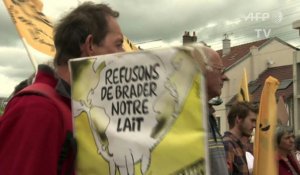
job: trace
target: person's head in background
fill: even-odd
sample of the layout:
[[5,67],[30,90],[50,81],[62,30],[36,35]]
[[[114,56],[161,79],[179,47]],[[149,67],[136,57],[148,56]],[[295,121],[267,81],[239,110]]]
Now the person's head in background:
[[244,102],[237,102],[232,105],[229,112],[227,116],[228,123],[229,125],[230,131],[240,138],[244,136],[245,137],[249,139],[252,135],[253,129],[255,128],[256,124],[256,119],[258,112],[258,107],[252,103],[243,101]]
[[286,126],[280,125],[278,126],[277,126],[275,134],[275,139],[278,150],[278,151],[284,155],[286,155],[293,151],[295,147],[294,142],[295,144],[295,137],[293,132],[293,128],[289,126]]
[[209,100],[215,97],[217,97],[221,95],[221,93],[224,81],[228,80],[228,78],[224,73],[224,68],[225,68],[221,59],[218,53],[212,49],[208,47],[204,47],[204,51],[207,58],[207,63],[205,75],[206,80],[207,100]]
[[91,2],[85,2],[62,18],[55,27],[54,32],[54,42],[56,50],[56,54],[54,60],[54,64],[60,77],[64,79],[66,82],[70,83],[70,77],[68,67],[68,60],[74,58],[84,57],[89,56],[101,55],[113,53],[120,52],[124,51],[122,47],[123,39],[123,35],[119,26],[116,19],[120,14],[116,11],[112,10],[108,5],[104,4],[95,4]]

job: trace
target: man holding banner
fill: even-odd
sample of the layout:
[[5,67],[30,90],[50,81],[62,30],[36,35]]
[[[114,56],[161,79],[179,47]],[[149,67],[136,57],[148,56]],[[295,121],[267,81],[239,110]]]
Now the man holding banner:
[[68,60],[72,58],[122,52],[123,35],[116,19],[120,14],[104,4],[83,3],[59,21],[55,29],[55,34],[54,38],[56,51],[55,60],[55,70],[45,65],[40,66],[35,78],[35,82],[16,95],[8,104],[3,114],[0,118],[0,136],[1,140],[0,149],[0,168],[1,174],[10,175],[20,174],[27,175],[46,175],[74,173],[73,166],[76,148],[72,132],[72,123],[70,97],[70,76],[68,68]]

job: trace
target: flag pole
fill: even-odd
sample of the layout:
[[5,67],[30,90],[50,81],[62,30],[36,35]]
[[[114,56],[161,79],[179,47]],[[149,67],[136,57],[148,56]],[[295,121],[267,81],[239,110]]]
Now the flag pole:
[[32,55],[29,50],[28,45],[27,47],[27,43],[25,39],[25,38],[22,37],[22,42],[26,50],[28,56],[34,68],[35,72],[37,72],[37,70],[38,64],[36,60]]

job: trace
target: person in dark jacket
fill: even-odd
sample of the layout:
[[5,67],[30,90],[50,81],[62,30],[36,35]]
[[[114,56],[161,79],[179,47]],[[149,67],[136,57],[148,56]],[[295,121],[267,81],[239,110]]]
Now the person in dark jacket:
[[300,135],[297,135],[295,139],[295,156],[297,160],[299,165],[300,165]]
[[299,165],[295,157],[292,152],[294,149],[294,144],[295,138],[292,127],[286,126],[278,126],[276,129],[275,138],[277,146],[278,164],[278,168],[279,172],[278,175],[300,175],[300,170]]
[[[58,100],[69,109],[68,115],[69,117],[68,121],[64,124],[63,116],[57,104],[50,99],[38,94],[24,95],[18,95],[12,98],[7,105],[3,115],[0,119],[0,174],[7,175],[15,175],[19,174],[26,175],[44,175],[65,174],[69,171],[74,175],[74,162],[76,147],[72,133],[72,128],[70,134],[66,136],[65,125],[71,125],[72,121],[71,113],[70,90],[70,75],[68,67],[68,60],[74,58],[113,53],[123,51],[122,45],[123,37],[121,30],[116,20],[120,14],[104,4],[95,4],[90,2],[86,2],[77,7],[59,21],[54,32],[54,40],[56,51],[54,62],[55,70],[42,64],[39,68],[34,83],[26,88],[33,86],[38,83],[42,84],[54,90],[59,97]],[[64,149],[70,147],[71,151],[64,153]],[[69,146],[65,147],[66,143],[70,143]]]

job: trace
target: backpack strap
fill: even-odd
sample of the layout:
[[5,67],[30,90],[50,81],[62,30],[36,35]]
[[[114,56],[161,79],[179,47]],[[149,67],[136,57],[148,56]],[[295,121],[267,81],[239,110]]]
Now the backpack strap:
[[40,95],[48,98],[52,100],[58,108],[63,115],[63,127],[65,128],[65,132],[66,131],[70,130],[71,132],[73,129],[73,125],[71,121],[70,123],[70,118],[72,119],[71,111],[67,105],[63,102],[63,98],[59,95],[57,94],[56,90],[49,85],[48,85],[44,83],[35,83],[29,86],[28,86],[17,93],[17,96],[23,95],[34,94]]
[[[62,168],[64,164],[67,161],[65,161],[71,153],[71,154],[73,161],[74,161],[76,153],[77,147],[75,140],[73,136],[73,125],[71,111],[69,107],[63,102],[63,98],[59,95],[57,93],[55,89],[49,85],[42,83],[35,83],[31,85],[26,87],[16,94],[16,96],[20,96],[24,95],[35,94],[46,97],[52,100],[63,115],[62,116],[65,139],[65,140],[62,147],[58,162],[58,171],[57,175],[62,173]],[[71,166],[67,171],[68,174],[71,174],[72,172],[74,162],[70,162]]]

